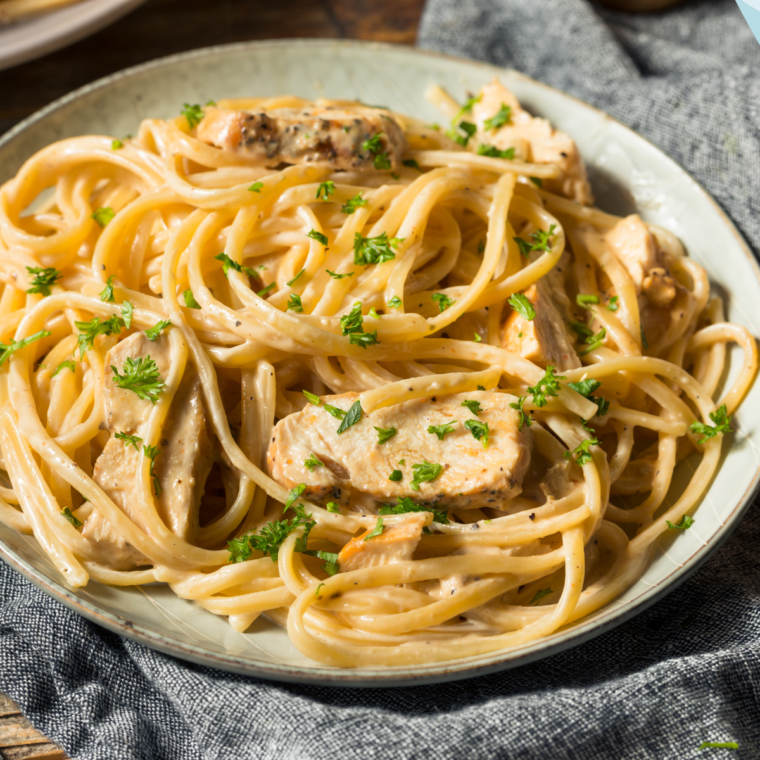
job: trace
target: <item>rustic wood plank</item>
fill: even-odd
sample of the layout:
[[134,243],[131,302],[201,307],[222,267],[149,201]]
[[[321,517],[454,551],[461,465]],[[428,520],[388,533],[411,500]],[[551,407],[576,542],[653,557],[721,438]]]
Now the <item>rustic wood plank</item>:
[[6,748],[0,748],[0,760],[68,760],[67,756],[63,750],[53,743],[47,743],[43,744],[21,746]]
[[20,714],[20,709],[17,704],[6,695],[0,692],[0,719],[8,716]]

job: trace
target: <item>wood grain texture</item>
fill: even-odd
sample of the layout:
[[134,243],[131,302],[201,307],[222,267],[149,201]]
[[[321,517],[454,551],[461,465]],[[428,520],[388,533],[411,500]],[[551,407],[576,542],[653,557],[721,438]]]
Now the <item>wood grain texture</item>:
[[[425,0],[216,0],[211,4],[206,0],[149,0],[146,4],[110,27],[74,45],[40,59],[0,72],[0,134],[51,101],[89,82],[125,68],[160,57],[201,47],[250,40],[284,38],[342,38],[379,41],[413,45]],[[14,702],[0,692],[0,760],[66,760],[65,753],[32,727]]]

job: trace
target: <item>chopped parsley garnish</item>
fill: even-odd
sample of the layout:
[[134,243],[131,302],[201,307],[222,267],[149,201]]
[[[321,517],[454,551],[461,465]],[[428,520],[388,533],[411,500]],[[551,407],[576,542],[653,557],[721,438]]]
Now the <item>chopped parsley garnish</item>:
[[527,399],[527,395],[523,395],[518,398],[518,401],[509,404],[510,407],[518,411],[519,415],[519,421],[518,430],[521,430],[524,423],[528,427],[532,426],[532,421],[530,415],[525,413],[523,406]]
[[306,233],[307,237],[311,238],[322,244],[324,246],[328,246],[328,240],[327,236],[320,232],[313,229]]
[[385,504],[378,510],[381,515],[402,514],[421,512],[432,512],[434,516],[434,521],[441,524],[449,524],[449,520],[447,512],[433,509],[437,505],[427,506],[419,505],[414,502],[408,497],[397,497],[397,505]]
[[324,466],[324,465],[312,452],[309,457],[303,463],[304,467],[308,469],[310,473],[313,472],[315,467]]
[[121,307],[122,317],[123,322],[126,329],[130,329],[133,315],[134,308],[132,304],[128,301],[124,301]]
[[324,561],[323,569],[331,576],[337,574],[340,570],[338,562],[338,554],[319,550],[307,550],[302,553],[315,557]]
[[326,181],[319,184],[316,195],[317,200],[321,199],[327,202],[329,198],[335,191],[335,185],[333,181]]
[[552,593],[552,589],[550,588],[538,590],[532,600],[527,604],[530,606],[535,606],[546,596]]
[[601,328],[599,332],[586,337],[585,342],[589,346],[583,350],[579,352],[579,356],[584,356],[602,346],[604,340],[606,336],[606,328]]
[[724,403],[714,412],[709,413],[709,417],[714,424],[714,427],[698,421],[693,422],[690,426],[690,431],[696,434],[704,436],[701,440],[697,441],[700,445],[719,434],[724,434],[733,431],[730,426],[731,420],[731,416],[727,414],[727,408]]
[[394,469],[389,476],[387,480],[394,482],[400,482],[403,477],[403,473],[399,469]]
[[502,102],[499,111],[492,117],[485,120],[483,124],[484,130],[490,130],[499,128],[509,123],[511,119],[511,107],[503,103]]
[[239,264],[224,253],[220,253],[213,258],[222,262],[222,267],[225,277],[228,277],[228,273],[231,268],[238,272],[244,273],[253,277],[257,276],[255,269]]
[[285,284],[289,287],[293,287],[291,286],[304,274],[306,270],[302,269],[289,281]]
[[569,387],[581,395],[597,404],[598,408],[597,416],[602,417],[607,414],[609,407],[609,402],[603,397],[596,397],[591,394],[601,386],[601,382],[591,378],[575,383],[568,383]]
[[272,282],[256,293],[258,297],[263,298],[272,290],[276,287],[276,281]]
[[391,164],[388,153],[383,151],[382,138],[386,136],[383,133],[375,135],[362,143],[362,149],[367,151],[374,156],[373,166],[379,170],[386,170],[391,168]]
[[578,294],[576,297],[576,303],[583,308],[588,308],[589,304],[600,304],[600,299],[598,295],[588,294]]
[[253,192],[260,193],[263,187],[263,183],[259,182],[255,182],[255,183],[251,185],[248,189],[249,192]]
[[50,267],[44,268],[27,266],[26,268],[29,274],[34,276],[31,282],[32,287],[24,292],[31,294],[38,293],[48,297],[51,293],[50,289],[63,275],[54,268]]
[[327,503],[326,510],[330,513],[337,514],[341,513],[339,505],[332,501]]
[[80,359],[84,356],[85,352],[92,347],[95,339],[98,335],[104,335],[108,336],[120,333],[124,325],[123,320],[117,316],[113,316],[103,321],[96,317],[89,322],[75,321],[75,327],[82,332],[78,335],[77,347],[80,349]]
[[192,129],[198,125],[203,118],[204,114],[202,106],[198,104],[192,104],[184,103],[180,114],[186,117],[189,128]]
[[117,150],[123,148],[124,144],[123,141],[122,141],[118,139],[114,139],[111,146],[112,150]]
[[350,427],[356,424],[361,420],[363,413],[360,400],[358,398],[345,415],[337,431],[338,436],[344,432]]
[[311,515],[306,515],[302,504],[295,507],[296,517],[288,520],[273,521],[261,528],[259,536],[250,533],[228,542],[227,547],[230,554],[229,562],[233,563],[245,561],[251,557],[252,549],[256,549],[271,558],[274,563],[278,561],[280,547],[287,537],[299,527],[304,527],[304,534],[295,546],[297,551],[305,552],[309,532],[316,525],[315,521],[309,519]]
[[542,407],[546,405],[546,396],[557,396],[559,391],[558,379],[566,379],[566,376],[558,376],[554,374],[555,370],[554,366],[548,365],[544,375],[535,386],[527,388],[527,392],[531,394],[534,402],[538,407]]
[[356,272],[343,273],[339,274],[328,270],[324,270],[329,274],[332,279],[342,279],[347,277],[351,277]]
[[482,410],[481,403],[476,400],[465,400],[459,405],[466,408],[475,416],[479,416],[479,414]]
[[76,529],[82,527],[83,523],[77,518],[73,514],[68,506],[65,506],[61,511],[61,515]]
[[382,516],[378,518],[375,528],[362,540],[367,541],[382,534],[384,529]]
[[536,313],[529,299],[524,294],[518,293],[514,293],[508,300],[508,302],[512,307],[524,320],[531,321],[535,318]]
[[473,340],[478,343],[482,341],[482,340],[481,336],[477,333],[474,333],[474,337]]
[[51,374],[51,378],[56,376],[58,373],[67,368],[74,372],[76,371],[76,363],[72,360],[65,360],[59,364],[55,370]]
[[457,121],[466,114],[470,114],[474,105],[481,101],[482,97],[482,94],[478,94],[478,95],[468,98],[457,114],[452,121],[453,123]]
[[201,308],[200,304],[196,300],[191,290],[188,289],[183,292],[183,297],[186,307],[200,310]]
[[614,312],[618,310],[619,307],[618,302],[618,296],[612,296],[609,300],[608,304],[606,308],[610,311]]
[[481,391],[485,391],[487,389],[484,386],[480,385],[479,385],[477,386],[477,390]]
[[300,296],[296,294],[291,294],[288,300],[287,305],[287,311],[293,311],[297,313],[303,313],[302,301]]
[[454,304],[456,301],[452,299],[447,295],[443,293],[435,293],[431,296],[431,300],[432,300],[438,303],[439,310],[441,313]]
[[738,743],[734,742],[709,742],[705,741],[707,742],[702,742],[698,748],[700,750],[707,748],[719,748],[734,749],[738,749],[739,747]]
[[581,341],[593,335],[593,333],[583,322],[574,321],[569,324],[574,333],[575,332],[578,340]]
[[485,241],[481,239],[478,243],[477,250],[478,254],[481,255],[484,253],[485,249]]
[[324,403],[324,409],[330,414],[337,419],[342,420],[347,416],[345,411],[337,407]]
[[377,331],[371,332],[354,332],[349,335],[349,340],[350,344],[360,346],[366,349],[369,346],[380,343],[377,337]]
[[146,337],[152,342],[156,340],[160,336],[161,332],[172,324],[170,320],[162,320],[157,323],[152,327],[145,331]]
[[368,200],[364,199],[360,193],[350,199],[344,204],[341,207],[341,212],[348,215],[352,214],[359,208],[368,204]]
[[138,444],[142,442],[142,438],[137,436],[130,435],[126,433],[120,432],[114,434],[115,438],[124,442],[125,447],[132,445],[136,451],[139,451]]
[[541,178],[533,176],[529,177],[530,181],[534,183],[539,189],[543,188],[543,181]]
[[402,162],[404,166],[414,169],[421,173],[423,172],[418,162],[414,159],[407,159]]
[[292,508],[292,504],[302,495],[306,488],[306,484],[302,483],[296,486],[290,491],[285,503],[284,510],[282,511],[286,511],[291,508]]
[[385,428],[373,426],[375,431],[378,433],[378,445],[385,443],[396,435],[398,431],[395,427]]
[[590,446],[599,444],[598,440],[594,438],[584,440],[580,445],[573,450],[564,452],[564,457],[569,460],[575,456],[575,460],[578,465],[582,466],[592,461],[592,456],[589,451]]
[[101,207],[91,214],[91,217],[102,229],[114,218],[115,214],[114,210],[109,207]]
[[487,450],[490,434],[488,423],[482,422],[478,420],[467,420],[464,424],[465,428],[470,431],[472,435],[476,440],[481,441],[483,448]]
[[457,124],[452,124],[451,128],[447,130],[445,134],[451,139],[461,146],[466,147],[471,137],[476,133],[477,129],[476,125],[470,122],[462,120]]
[[640,332],[641,342],[644,349],[644,350],[648,350],[649,348],[648,342],[647,340],[642,326],[640,326]]
[[302,394],[304,395],[308,402],[318,407],[321,403],[320,397],[305,390],[302,390]]
[[398,461],[397,465],[400,466],[404,466],[405,464],[405,459],[402,459]]
[[155,473],[155,460],[163,451],[156,446],[143,445],[143,454],[150,459],[150,468],[149,475],[152,480],[156,496],[160,496],[162,490],[158,477]]
[[431,463],[424,459],[422,463],[413,464],[412,468],[414,472],[411,484],[412,490],[419,491],[421,483],[433,481],[440,476],[444,469],[443,465],[435,463]]
[[370,317],[375,318],[373,319],[378,319],[380,318],[380,314],[376,311],[375,307],[371,307],[368,313]]
[[511,160],[514,158],[515,148],[511,147],[505,150],[500,150],[494,146],[481,143],[477,149],[477,154],[483,156]]
[[362,305],[361,301],[358,301],[353,304],[351,311],[346,315],[340,318],[340,324],[343,336],[344,336],[361,331],[363,326]]
[[388,307],[392,309],[399,309],[402,305],[402,299],[398,296],[393,296],[387,303]]
[[388,239],[387,234],[384,232],[374,238],[368,237],[364,237],[357,232],[354,239],[354,263],[358,265],[363,265],[380,264],[395,259],[395,251],[404,238],[394,238]]
[[531,252],[548,252],[552,249],[550,239],[554,234],[557,225],[552,224],[548,232],[540,229],[530,234],[530,238],[532,242],[527,241],[520,237],[514,237],[513,239],[517,244],[523,256],[529,257]]
[[113,281],[116,277],[112,275],[107,278],[105,289],[99,294],[102,302],[115,302],[113,287]]
[[148,356],[135,359],[127,357],[124,362],[123,368],[124,375],[120,374],[115,366],[111,365],[114,384],[119,388],[135,392],[138,397],[155,404],[165,384],[161,377],[157,366],[154,360]]
[[693,518],[688,515],[683,515],[679,522],[674,524],[671,521],[665,520],[669,530],[688,530],[692,526],[695,521]]
[[437,425],[430,425],[427,429],[427,433],[437,435],[438,440],[442,441],[445,435],[452,432],[457,424],[458,420],[451,420],[450,422]]
[[[316,591],[315,592],[315,596],[319,597],[320,589],[325,585],[324,583],[320,583],[317,587]],[[344,130],[346,129],[344,126]]]

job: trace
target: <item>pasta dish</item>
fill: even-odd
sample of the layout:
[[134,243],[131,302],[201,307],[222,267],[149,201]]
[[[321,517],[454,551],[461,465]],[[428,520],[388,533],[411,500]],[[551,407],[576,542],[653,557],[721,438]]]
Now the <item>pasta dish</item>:
[[[673,234],[634,215],[619,218],[596,208],[584,165],[573,139],[527,111],[496,79],[461,106],[439,87],[429,93],[447,124],[430,125],[379,106],[287,96],[186,104],[176,119],[145,119],[135,137],[85,136],[62,140],[35,153],[0,192],[0,521],[33,537],[70,586],[168,584],[173,592],[244,631],[261,615],[285,627],[296,648],[316,661],[341,668],[429,663],[483,654],[532,642],[597,611],[630,587],[645,571],[658,537],[688,530],[719,463],[724,435],[757,370],[756,339],[743,327],[726,321],[722,302]],[[728,344],[741,347],[744,361],[732,385],[724,389]],[[675,466],[691,454],[694,468],[685,490],[671,488]]]

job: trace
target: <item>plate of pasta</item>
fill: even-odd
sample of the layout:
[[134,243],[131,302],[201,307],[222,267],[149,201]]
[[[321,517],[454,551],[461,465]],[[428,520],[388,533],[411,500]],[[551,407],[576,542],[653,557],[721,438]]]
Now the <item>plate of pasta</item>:
[[299,40],[225,46],[168,58],[103,79],[49,106],[0,139],[0,557],[61,602],[109,629],[189,660],[273,679],[374,686],[452,680],[523,664],[576,645],[625,620],[677,586],[715,550],[737,524],[758,483],[757,325],[750,310],[760,298],[760,275],[752,253],[722,211],[684,171],[644,139],[595,109],[513,71],[404,48],[347,42]]

